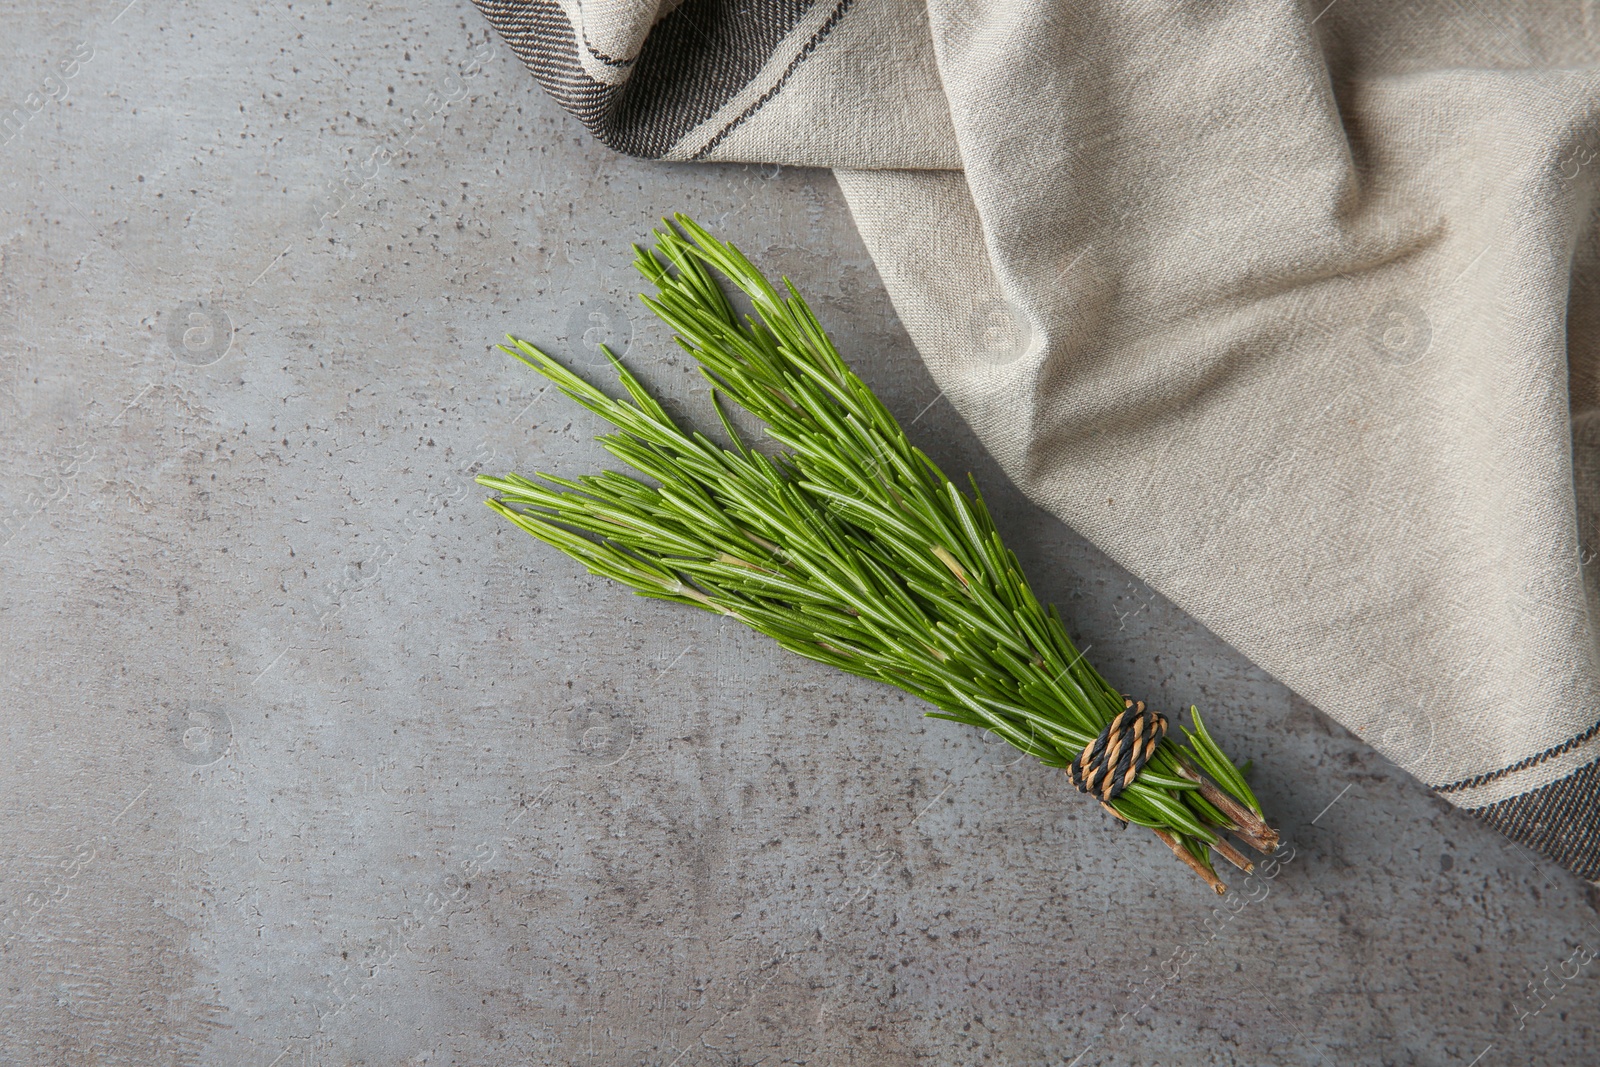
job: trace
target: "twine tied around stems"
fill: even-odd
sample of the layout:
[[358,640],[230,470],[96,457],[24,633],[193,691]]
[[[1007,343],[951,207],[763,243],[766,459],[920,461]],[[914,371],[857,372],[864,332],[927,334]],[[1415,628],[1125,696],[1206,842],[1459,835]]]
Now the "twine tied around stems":
[[1154,753],[1167,728],[1166,717],[1147,709],[1144,702],[1125,699],[1125,710],[1117,715],[1068,768],[1069,777],[1079,789],[1104,803],[1113,799],[1130,785]]

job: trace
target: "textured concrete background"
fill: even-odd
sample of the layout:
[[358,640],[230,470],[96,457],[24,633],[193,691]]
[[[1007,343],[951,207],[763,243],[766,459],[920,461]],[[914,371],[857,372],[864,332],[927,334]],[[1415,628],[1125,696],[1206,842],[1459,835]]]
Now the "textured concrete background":
[[[395,1065],[400,1064],[1582,1064],[1600,1056],[1600,921],[1587,886],[1445,805],[1010,491],[919,367],[827,173],[643,164],[597,149],[539,90],[468,4],[133,3],[42,13],[6,0],[0,92],[7,138],[0,150],[0,613],[6,755],[0,775],[0,1063],[17,1064]],[[1063,780],[956,725],[922,719],[910,699],[792,657],[726,621],[625,595],[496,519],[469,478],[480,469],[579,472],[603,463],[594,421],[489,346],[514,330],[583,365],[582,339],[607,339],[687,414],[710,418],[705,392],[663,332],[633,306],[627,245],[674,209],[686,209],[798,283],[864,373],[943,464],[977,471],[1031,574],[1114,682],[1168,710],[1200,704],[1231,751],[1258,759],[1257,788],[1294,848],[1287,862],[1220,904],[1153,839],[1117,828]]]

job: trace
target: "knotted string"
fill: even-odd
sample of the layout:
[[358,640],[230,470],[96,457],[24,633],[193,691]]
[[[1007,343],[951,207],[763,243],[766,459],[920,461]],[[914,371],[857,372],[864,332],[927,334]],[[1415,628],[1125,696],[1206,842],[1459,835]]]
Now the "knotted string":
[[1081,791],[1096,797],[1103,803],[1112,800],[1130,785],[1154,753],[1167,728],[1167,720],[1160,714],[1146,709],[1145,703],[1125,699],[1125,710],[1117,715],[1068,768],[1070,779]]

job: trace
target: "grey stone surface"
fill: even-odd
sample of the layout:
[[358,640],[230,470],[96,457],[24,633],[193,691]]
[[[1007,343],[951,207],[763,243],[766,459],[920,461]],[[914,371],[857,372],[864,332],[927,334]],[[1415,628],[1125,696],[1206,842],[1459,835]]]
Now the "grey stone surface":
[[[6,0],[0,95],[9,119],[0,153],[0,618],[6,758],[0,766],[0,1061],[6,1064],[427,1065],[592,1064],[1585,1064],[1600,1046],[1600,981],[1579,950],[1600,950],[1595,900],[1584,884],[1448,807],[1011,491],[919,367],[826,172],[658,165],[611,156],[549,102],[468,5],[135,2],[48,11]],[[608,339],[690,417],[710,417],[705,391],[663,331],[634,309],[627,248],[664,212],[686,209],[798,283],[858,365],[940,462],[978,473],[1031,574],[1112,681],[1168,710],[1197,703],[1231,751],[1256,757],[1258,789],[1293,845],[1292,859],[1221,904],[1142,831],[1122,832],[1054,775],[884,689],[799,660],[725,621],[625,595],[494,518],[469,478],[478,469],[579,472],[604,462],[593,421],[489,346],[512,330],[584,364],[581,339]]]

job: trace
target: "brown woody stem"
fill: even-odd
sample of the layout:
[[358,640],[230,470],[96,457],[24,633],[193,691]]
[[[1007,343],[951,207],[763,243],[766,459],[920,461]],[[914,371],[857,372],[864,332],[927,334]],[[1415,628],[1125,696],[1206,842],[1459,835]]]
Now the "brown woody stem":
[[1154,829],[1154,833],[1173,851],[1175,855],[1210,885],[1219,896],[1226,892],[1226,885],[1210,870],[1203,865],[1182,843],[1177,837],[1162,829]]
[[1229,844],[1226,840],[1220,838],[1210,846],[1219,854],[1238,869],[1247,874],[1253,873],[1253,863],[1245,856]]
[[1231,831],[1252,848],[1264,855],[1271,855],[1278,847],[1279,835],[1254,812],[1217,786],[1208,778],[1198,772],[1189,761],[1180,755],[1176,763],[1181,776],[1197,784],[1202,797],[1219,809],[1233,824]]

